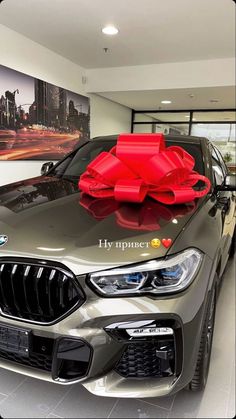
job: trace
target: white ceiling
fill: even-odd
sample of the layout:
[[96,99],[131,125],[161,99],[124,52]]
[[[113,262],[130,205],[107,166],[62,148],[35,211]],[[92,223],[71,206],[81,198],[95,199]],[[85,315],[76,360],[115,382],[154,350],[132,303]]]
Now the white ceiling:
[[[4,0],[0,7],[0,23],[20,33],[86,68],[92,68],[175,62],[228,57],[234,56],[235,51],[234,36],[235,14],[235,3],[231,0],[85,0]],[[114,23],[121,32],[115,37],[107,37],[101,33],[101,28],[108,23]],[[110,51],[106,54],[103,50],[107,46]]]
[[[112,92],[99,92],[100,95],[109,99],[136,110],[156,110],[160,109],[164,110],[179,109],[230,109],[235,108],[235,86],[226,86],[224,87],[217,87],[184,89],[160,90],[138,91]],[[170,100],[173,102],[168,105],[161,104],[161,100]],[[213,99],[217,99],[220,101],[216,103],[209,102]],[[193,94],[193,98],[189,96]]]

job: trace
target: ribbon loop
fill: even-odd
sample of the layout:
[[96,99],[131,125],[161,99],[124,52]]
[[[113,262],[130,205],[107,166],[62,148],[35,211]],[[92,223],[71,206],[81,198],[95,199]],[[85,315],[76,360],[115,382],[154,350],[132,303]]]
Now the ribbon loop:
[[[181,147],[177,146],[166,147],[163,134],[123,134],[119,136],[116,147],[113,147],[110,152],[102,152],[89,164],[86,171],[81,177],[79,183],[79,189],[93,197],[106,198],[114,197],[116,201],[135,202],[139,203],[144,201],[147,195],[162,203],[169,205],[185,203],[204,196],[209,192],[211,185],[209,179],[193,171],[195,163],[194,158]],[[205,182],[205,189],[198,191],[193,189],[193,186],[199,181]]]

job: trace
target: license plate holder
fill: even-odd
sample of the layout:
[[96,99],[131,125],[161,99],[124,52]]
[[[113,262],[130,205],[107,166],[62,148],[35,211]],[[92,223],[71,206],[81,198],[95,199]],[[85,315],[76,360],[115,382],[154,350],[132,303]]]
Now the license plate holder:
[[3,351],[7,353],[13,353],[20,356],[29,357],[30,352],[31,334],[31,330],[23,329],[5,325],[0,323],[0,351]]

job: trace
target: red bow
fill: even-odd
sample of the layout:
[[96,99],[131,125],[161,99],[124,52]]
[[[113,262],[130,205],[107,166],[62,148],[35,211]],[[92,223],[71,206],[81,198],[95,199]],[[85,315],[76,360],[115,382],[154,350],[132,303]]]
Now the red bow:
[[[100,198],[114,197],[116,201],[137,202],[143,202],[147,194],[163,204],[178,204],[185,203],[204,196],[209,192],[211,185],[209,179],[193,171],[195,163],[194,158],[181,147],[177,146],[166,147],[163,134],[123,134],[118,137],[117,146],[112,148],[111,152],[102,152],[87,166],[87,170],[81,177],[79,183],[79,188],[84,192],[93,197]],[[197,191],[192,188],[199,180],[203,181],[206,186],[204,190]]]

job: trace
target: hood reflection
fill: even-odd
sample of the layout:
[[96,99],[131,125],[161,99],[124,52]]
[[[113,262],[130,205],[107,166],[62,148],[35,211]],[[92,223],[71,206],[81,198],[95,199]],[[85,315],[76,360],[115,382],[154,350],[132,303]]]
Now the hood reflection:
[[190,203],[181,205],[166,206],[158,203],[150,199],[146,199],[142,204],[120,203],[111,198],[103,199],[93,198],[83,193],[79,202],[87,211],[91,216],[97,220],[102,220],[114,213],[117,225],[130,230],[151,231],[159,230],[165,225],[171,222],[178,223],[177,219],[195,211],[196,205],[194,201]]
[[77,185],[65,180],[53,177],[39,177],[8,185],[0,188],[0,205],[9,209],[16,213],[20,212],[41,204],[59,199],[66,196],[78,193],[78,189]]

